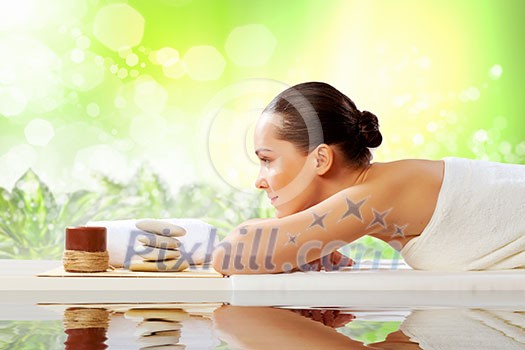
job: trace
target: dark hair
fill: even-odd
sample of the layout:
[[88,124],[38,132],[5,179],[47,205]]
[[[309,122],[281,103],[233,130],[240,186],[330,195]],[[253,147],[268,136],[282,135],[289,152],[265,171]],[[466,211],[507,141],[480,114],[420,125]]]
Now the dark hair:
[[369,164],[372,158],[369,148],[378,147],[382,141],[382,136],[379,130],[378,120],[375,115],[367,111],[359,111],[352,100],[332,86],[321,82],[307,82],[290,87],[275,97],[264,110],[263,113],[275,113],[281,115],[283,123],[278,132],[278,138],[292,142],[301,152],[308,154],[320,144],[336,145],[340,147],[349,163],[355,166],[363,166]]

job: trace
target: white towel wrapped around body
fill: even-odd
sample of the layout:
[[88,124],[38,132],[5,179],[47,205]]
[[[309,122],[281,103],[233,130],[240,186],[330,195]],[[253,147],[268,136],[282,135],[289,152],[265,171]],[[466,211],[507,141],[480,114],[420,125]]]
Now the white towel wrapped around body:
[[455,158],[445,158],[444,178],[432,218],[421,234],[409,241],[400,252],[404,259],[413,269],[452,271],[479,270],[492,270],[525,268],[525,165],[506,164],[493,162]]
[[[195,219],[182,218],[180,219],[158,219],[182,227],[186,230],[186,234],[175,238],[181,242],[181,248],[182,258],[191,265],[195,265],[210,262],[212,253],[214,246],[218,243],[218,239],[215,228],[201,220]],[[116,267],[128,266],[131,261],[136,257],[136,253],[138,249],[136,238],[143,232],[136,227],[136,223],[145,219],[130,219],[128,220],[92,221],[87,223],[87,226],[102,226],[107,228],[107,248],[110,259],[109,264]]]

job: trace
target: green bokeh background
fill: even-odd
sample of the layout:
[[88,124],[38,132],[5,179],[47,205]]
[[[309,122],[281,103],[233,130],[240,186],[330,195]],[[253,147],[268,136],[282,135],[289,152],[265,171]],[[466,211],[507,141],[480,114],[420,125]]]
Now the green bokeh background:
[[[115,1],[89,0],[22,0],[0,2],[0,184],[7,200],[17,180],[30,168],[56,197],[82,190],[100,194],[119,194],[146,169],[163,181],[167,195],[176,196],[184,185],[204,183],[232,192],[255,193],[253,186],[258,166],[252,151],[253,125],[261,109],[279,92],[293,84],[314,80],[328,82],[350,96],[360,107],[378,115],[385,142],[375,152],[375,161],[388,161],[403,158],[437,158],[455,156],[525,164],[525,135],[522,108],[524,76],[523,51],[525,1],[517,0],[496,1],[482,0],[445,1],[257,0],[155,0]],[[163,212],[133,211],[127,215],[185,215],[184,211],[167,209]],[[123,213],[106,210],[107,219]],[[227,214],[230,223],[245,218]],[[18,209],[30,208],[32,202],[27,200]],[[255,202],[268,214],[267,203]],[[221,204],[225,211],[234,198]],[[159,207],[174,201],[157,201]],[[193,205],[200,202],[190,195]],[[261,213],[253,210],[245,216]]]
[[[380,118],[385,143],[376,151],[376,161],[386,161],[400,158],[458,156],[521,163],[525,160],[524,130],[521,107],[524,72],[522,48],[525,29],[519,18],[525,7],[523,1],[299,1],[230,1],[182,0],[129,1],[28,0],[17,2],[2,2],[0,41],[3,56],[0,60],[0,144],[1,186],[8,188],[31,166],[55,192],[97,187],[90,179],[91,172],[101,172],[118,180],[127,180],[145,160],[174,188],[195,180],[225,182],[236,187],[251,187],[256,169],[251,147],[251,127],[259,109],[284,87],[308,80],[327,81],[348,94],[360,107],[375,112]],[[179,68],[178,77],[166,77],[162,66],[153,62],[156,52],[167,47],[179,54],[166,65]],[[214,105],[212,100],[228,89],[234,89],[236,96]],[[210,50],[191,56],[187,52],[203,45]],[[244,79],[270,80],[239,87]],[[125,62],[128,55],[136,55],[136,64],[131,66]],[[220,108],[211,121],[208,108]]]

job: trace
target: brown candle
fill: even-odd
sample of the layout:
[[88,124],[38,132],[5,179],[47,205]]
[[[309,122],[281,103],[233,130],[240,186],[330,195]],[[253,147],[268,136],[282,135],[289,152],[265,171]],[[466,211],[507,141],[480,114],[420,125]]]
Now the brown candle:
[[90,252],[102,252],[106,251],[106,239],[107,231],[105,227],[68,227],[66,230],[66,235],[65,246],[66,250],[70,250]]
[[107,231],[105,227],[67,227],[66,231],[65,248],[63,260],[65,270],[69,272],[101,272],[106,271],[109,266],[109,257],[106,248],[106,239]]

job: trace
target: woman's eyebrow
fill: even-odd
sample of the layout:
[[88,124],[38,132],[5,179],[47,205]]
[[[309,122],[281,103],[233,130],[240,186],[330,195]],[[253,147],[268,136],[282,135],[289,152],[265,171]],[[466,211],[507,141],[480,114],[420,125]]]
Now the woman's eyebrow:
[[256,150],[255,149],[255,153],[258,157],[259,155],[259,153],[262,152],[273,152],[272,150],[265,148],[260,148]]

